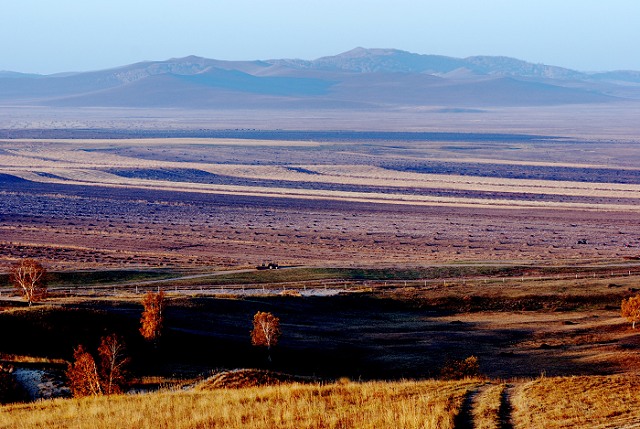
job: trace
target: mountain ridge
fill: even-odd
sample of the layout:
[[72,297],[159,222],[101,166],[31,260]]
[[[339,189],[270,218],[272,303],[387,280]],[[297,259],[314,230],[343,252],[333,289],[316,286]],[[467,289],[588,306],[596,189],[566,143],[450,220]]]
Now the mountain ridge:
[[615,71],[588,73],[555,66],[531,63],[510,57],[496,56],[474,56],[463,58],[413,53],[396,49],[368,49],[359,47],[333,56],[326,56],[314,60],[282,59],[244,61],[229,61],[190,56],[159,61],[145,61],[103,70],[49,75],[36,75],[13,72],[0,72],[0,104],[60,106],[180,107],[209,108],[266,106],[272,108],[292,106],[333,106],[381,108],[430,105],[466,107],[546,105],[614,102],[622,100],[640,100],[637,85],[640,81],[640,71]]

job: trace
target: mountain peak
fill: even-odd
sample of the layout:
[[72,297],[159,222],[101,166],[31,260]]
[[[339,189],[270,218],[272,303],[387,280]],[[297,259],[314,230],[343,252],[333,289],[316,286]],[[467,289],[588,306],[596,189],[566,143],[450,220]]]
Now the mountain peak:
[[[358,58],[374,56],[387,56],[397,54],[411,54],[408,52],[395,49],[370,48],[357,47],[353,49],[342,53],[335,56],[335,57],[348,58]],[[330,57],[323,57],[326,58],[332,58]]]

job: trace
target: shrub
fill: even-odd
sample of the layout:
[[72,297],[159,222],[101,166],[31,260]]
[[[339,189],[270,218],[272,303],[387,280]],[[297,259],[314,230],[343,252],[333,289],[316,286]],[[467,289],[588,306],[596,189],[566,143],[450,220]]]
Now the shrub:
[[476,377],[480,375],[478,358],[473,355],[462,360],[451,360],[446,362],[440,372],[441,378],[448,380],[456,380],[473,377]]

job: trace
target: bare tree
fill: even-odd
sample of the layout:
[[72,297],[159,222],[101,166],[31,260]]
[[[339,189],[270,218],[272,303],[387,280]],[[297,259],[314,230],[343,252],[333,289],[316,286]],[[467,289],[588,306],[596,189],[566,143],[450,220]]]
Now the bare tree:
[[140,332],[145,339],[151,341],[156,341],[160,338],[162,331],[164,319],[164,292],[161,291],[157,293],[148,292],[145,296],[142,303],[144,308],[141,319],[141,323]]
[[79,345],[74,351],[74,362],[70,363],[67,369],[66,374],[69,381],[69,386],[74,397],[94,396],[101,395],[103,392],[98,371],[98,368],[92,355],[84,349],[83,345]]
[[627,299],[623,299],[621,305],[621,316],[626,318],[628,321],[632,322],[632,329],[635,329],[635,325],[637,321],[640,321],[640,295],[636,295],[635,297],[631,297]]
[[98,353],[100,360],[100,378],[103,394],[110,394],[121,393],[126,385],[126,378],[125,367],[129,361],[124,344],[116,334],[111,334],[101,339],[101,343],[98,349]]
[[46,294],[46,270],[39,262],[33,259],[24,259],[12,265],[10,272],[10,280],[14,286],[27,301],[29,305],[42,299]]
[[279,318],[268,312],[259,312],[254,315],[253,322],[253,329],[251,332],[251,341],[254,346],[266,347],[268,352],[268,360],[271,361],[271,347],[276,346],[281,335],[281,332]]

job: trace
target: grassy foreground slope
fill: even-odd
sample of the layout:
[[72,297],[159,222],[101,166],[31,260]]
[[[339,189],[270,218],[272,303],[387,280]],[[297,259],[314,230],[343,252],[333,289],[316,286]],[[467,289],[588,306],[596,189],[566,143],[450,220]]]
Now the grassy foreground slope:
[[515,388],[512,396],[514,428],[555,429],[561,428],[594,429],[614,428],[621,429],[640,428],[640,377],[633,375],[622,375],[618,376],[605,376],[542,378],[523,384]]
[[326,385],[292,384],[234,389],[217,389],[205,384],[190,391],[164,391],[146,394],[96,397],[80,399],[61,399],[0,407],[0,429],[130,428],[134,429],[169,428],[182,429],[203,428],[355,428],[362,429],[385,428],[432,428],[443,429],[469,426],[484,429],[507,427],[518,429],[571,429],[640,428],[640,378],[636,375],[597,376],[540,378],[532,381],[518,382],[504,390],[506,384],[495,384],[477,380],[449,381],[420,381],[349,383]]
[[181,429],[192,428],[265,428],[423,428],[444,429],[451,428],[467,393],[481,385],[477,380],[450,382],[441,381],[348,383],[323,386],[294,384],[233,390],[162,392],[149,394],[61,400],[0,407],[0,428],[48,429],[81,428],[103,429],[120,428],[152,429],[163,428]]

